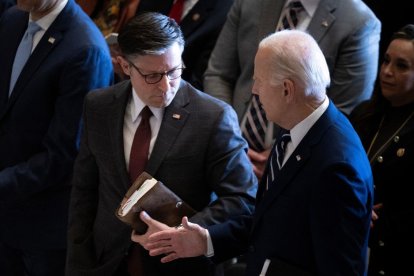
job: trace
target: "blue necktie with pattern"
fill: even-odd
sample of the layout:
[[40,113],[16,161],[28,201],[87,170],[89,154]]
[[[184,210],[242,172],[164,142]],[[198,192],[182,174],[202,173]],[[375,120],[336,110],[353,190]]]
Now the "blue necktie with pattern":
[[42,29],[36,22],[30,22],[26,31],[20,43],[16,53],[13,65],[9,89],[9,96],[10,96],[16,83],[19,76],[28,59],[31,54],[33,45],[33,37],[35,33]]

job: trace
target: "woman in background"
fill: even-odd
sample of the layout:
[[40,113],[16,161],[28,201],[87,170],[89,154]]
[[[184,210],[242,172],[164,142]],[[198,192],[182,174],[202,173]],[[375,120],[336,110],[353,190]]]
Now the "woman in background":
[[374,177],[375,193],[375,201],[370,239],[369,276],[378,275],[406,275],[407,271],[411,271],[414,258],[414,170],[414,118],[414,25],[408,24],[393,34],[381,64],[379,76],[379,86],[380,90],[375,92],[371,100],[362,103],[351,113],[350,118],[363,143],[370,161]]

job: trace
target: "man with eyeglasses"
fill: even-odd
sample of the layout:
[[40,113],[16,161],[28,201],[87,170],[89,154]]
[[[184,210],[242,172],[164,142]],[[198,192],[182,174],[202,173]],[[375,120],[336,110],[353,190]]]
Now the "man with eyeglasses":
[[[111,87],[93,92],[85,99],[82,141],[78,157],[75,164],[70,212],[67,269],[67,275],[132,275],[127,268],[131,258],[128,254],[132,244],[131,228],[116,218],[115,211],[133,181],[128,174],[130,154],[135,132],[141,121],[140,112],[148,106],[153,116],[150,117],[151,137],[148,160],[145,170],[172,190],[197,211],[190,221],[205,226],[223,222],[232,216],[252,214],[257,184],[247,153],[247,144],[241,136],[237,117],[231,106],[196,89],[180,78],[185,67],[181,59],[184,43],[182,32],[174,20],[158,13],[145,13],[136,17],[120,32],[118,40],[123,56],[118,58],[123,70],[130,78]],[[219,269],[204,256],[162,265],[159,257],[151,257],[141,248],[141,256],[134,261],[143,265],[142,275],[218,275]]]

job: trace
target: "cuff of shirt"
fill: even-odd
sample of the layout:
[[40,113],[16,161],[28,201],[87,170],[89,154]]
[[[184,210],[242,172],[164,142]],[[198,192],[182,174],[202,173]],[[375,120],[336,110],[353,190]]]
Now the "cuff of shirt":
[[211,238],[208,230],[206,229],[205,228],[207,240],[207,251],[205,255],[206,257],[210,257],[214,256],[214,250]]

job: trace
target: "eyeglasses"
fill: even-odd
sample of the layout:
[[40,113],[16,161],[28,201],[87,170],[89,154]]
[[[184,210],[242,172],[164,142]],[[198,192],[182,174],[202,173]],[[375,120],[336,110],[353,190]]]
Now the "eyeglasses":
[[131,61],[128,61],[144,79],[147,84],[155,84],[162,80],[165,74],[169,80],[173,80],[179,78],[182,74],[185,67],[183,63],[181,66],[165,72],[163,73],[157,73],[145,74],[141,73],[141,72],[138,67],[134,65]]

